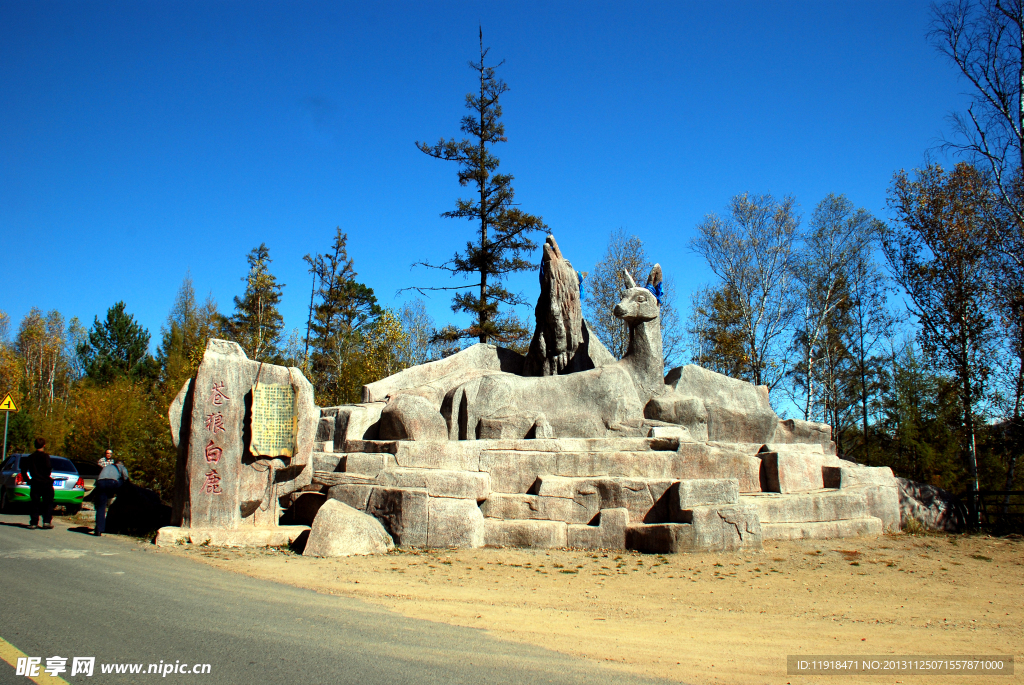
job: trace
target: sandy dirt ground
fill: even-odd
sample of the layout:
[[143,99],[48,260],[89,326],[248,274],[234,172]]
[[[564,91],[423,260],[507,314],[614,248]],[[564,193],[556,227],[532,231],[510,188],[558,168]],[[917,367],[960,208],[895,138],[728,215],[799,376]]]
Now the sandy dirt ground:
[[[1024,613],[1024,540],[973,536],[895,535],[875,538],[767,543],[761,553],[657,556],[631,553],[502,549],[397,552],[385,556],[315,559],[280,550],[230,550],[198,547],[164,548],[163,553],[181,554],[224,569],[332,594],[379,603],[411,617],[486,630],[500,638],[549,648],[641,674],[691,683],[1023,683]],[[940,655],[995,654],[1013,656],[1018,663],[1013,676],[901,675],[787,676],[786,655],[830,655]]]

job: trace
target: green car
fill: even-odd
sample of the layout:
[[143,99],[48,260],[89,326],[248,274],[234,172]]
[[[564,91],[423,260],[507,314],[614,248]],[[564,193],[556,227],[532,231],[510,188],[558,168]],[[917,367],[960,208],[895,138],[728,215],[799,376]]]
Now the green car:
[[[64,506],[66,513],[73,514],[78,512],[85,494],[84,481],[74,464],[66,458],[58,456],[51,456],[51,476],[54,488],[54,506]],[[15,454],[7,459],[0,470],[0,512],[7,513],[11,512],[15,504],[30,502],[30,487],[20,470],[21,460],[30,456],[26,454]]]

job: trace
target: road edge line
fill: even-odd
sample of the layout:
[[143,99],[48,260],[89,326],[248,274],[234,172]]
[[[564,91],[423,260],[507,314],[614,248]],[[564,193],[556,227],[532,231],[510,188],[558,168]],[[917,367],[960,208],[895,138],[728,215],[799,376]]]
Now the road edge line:
[[[0,637],[0,659],[9,664],[16,671],[18,658],[26,657],[26,655],[15,646]],[[43,671],[40,665],[40,675],[35,677],[25,676],[30,680],[40,685],[71,685],[66,681],[59,677],[51,676]]]

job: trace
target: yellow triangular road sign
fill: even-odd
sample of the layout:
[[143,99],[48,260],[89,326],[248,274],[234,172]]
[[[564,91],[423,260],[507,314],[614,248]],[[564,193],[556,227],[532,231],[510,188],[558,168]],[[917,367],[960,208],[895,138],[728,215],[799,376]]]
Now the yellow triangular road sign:
[[19,411],[10,393],[7,393],[4,397],[2,401],[0,401],[0,411],[17,412]]

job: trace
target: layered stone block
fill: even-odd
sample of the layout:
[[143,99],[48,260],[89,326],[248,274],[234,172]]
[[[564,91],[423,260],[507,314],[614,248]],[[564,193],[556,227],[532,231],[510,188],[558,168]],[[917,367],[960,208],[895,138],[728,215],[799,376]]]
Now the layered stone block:
[[768,492],[792,493],[816,490],[824,488],[823,469],[825,462],[824,456],[808,453],[778,452],[763,452],[758,455],[761,459],[763,467],[762,480],[762,490]]
[[629,512],[625,508],[600,510],[597,525],[569,525],[567,529],[567,546],[574,548],[591,550],[598,549],[621,550],[626,549],[626,530],[629,524]]
[[835,521],[784,523],[769,523],[763,524],[762,529],[765,540],[821,539],[843,538],[867,535],[879,535],[884,532],[881,519],[873,517]]
[[[428,524],[429,516],[427,491],[423,489],[403,489],[379,487],[372,487],[370,491],[364,511],[380,520],[398,547],[429,547]],[[440,524],[435,537],[439,539],[444,537],[441,531],[446,527]],[[475,502],[462,500],[472,505],[473,509],[477,509]]]
[[488,546],[542,549],[563,548],[567,546],[567,530],[569,526],[562,521],[540,520],[504,520],[488,518],[485,521],[485,544]]
[[562,498],[571,500],[592,511],[622,508],[628,510],[631,521],[644,521],[674,482],[670,480],[658,480],[615,478],[568,478],[557,476],[541,476],[538,480],[537,494],[543,497]]
[[741,501],[756,508],[762,524],[771,523],[788,523],[811,522],[858,519],[870,516],[864,491],[845,490],[790,494],[780,494],[768,493],[743,497]]
[[432,497],[460,498],[473,500],[474,502],[486,499],[490,491],[490,479],[487,473],[460,471],[453,471],[434,469],[410,469],[400,468],[380,472],[377,477],[381,485],[400,488],[422,488]]
[[736,551],[742,549],[762,549],[762,532],[756,509],[745,505],[698,507],[689,510],[690,521],[685,523],[669,523],[638,525],[630,525],[626,530],[626,548],[648,553],[709,552]]
[[599,511],[589,508],[588,503],[578,502],[573,499],[558,497],[545,497],[529,494],[508,494],[492,492],[480,506],[485,518],[519,520],[548,520],[572,523],[589,523]]
[[428,497],[427,502],[427,533],[426,546],[434,548],[471,548],[482,547],[485,543],[485,520],[475,500]]
[[680,481],[674,488],[671,502],[674,510],[681,511],[697,507],[720,504],[735,504],[739,502],[739,480],[734,478],[727,479],[696,479]]

